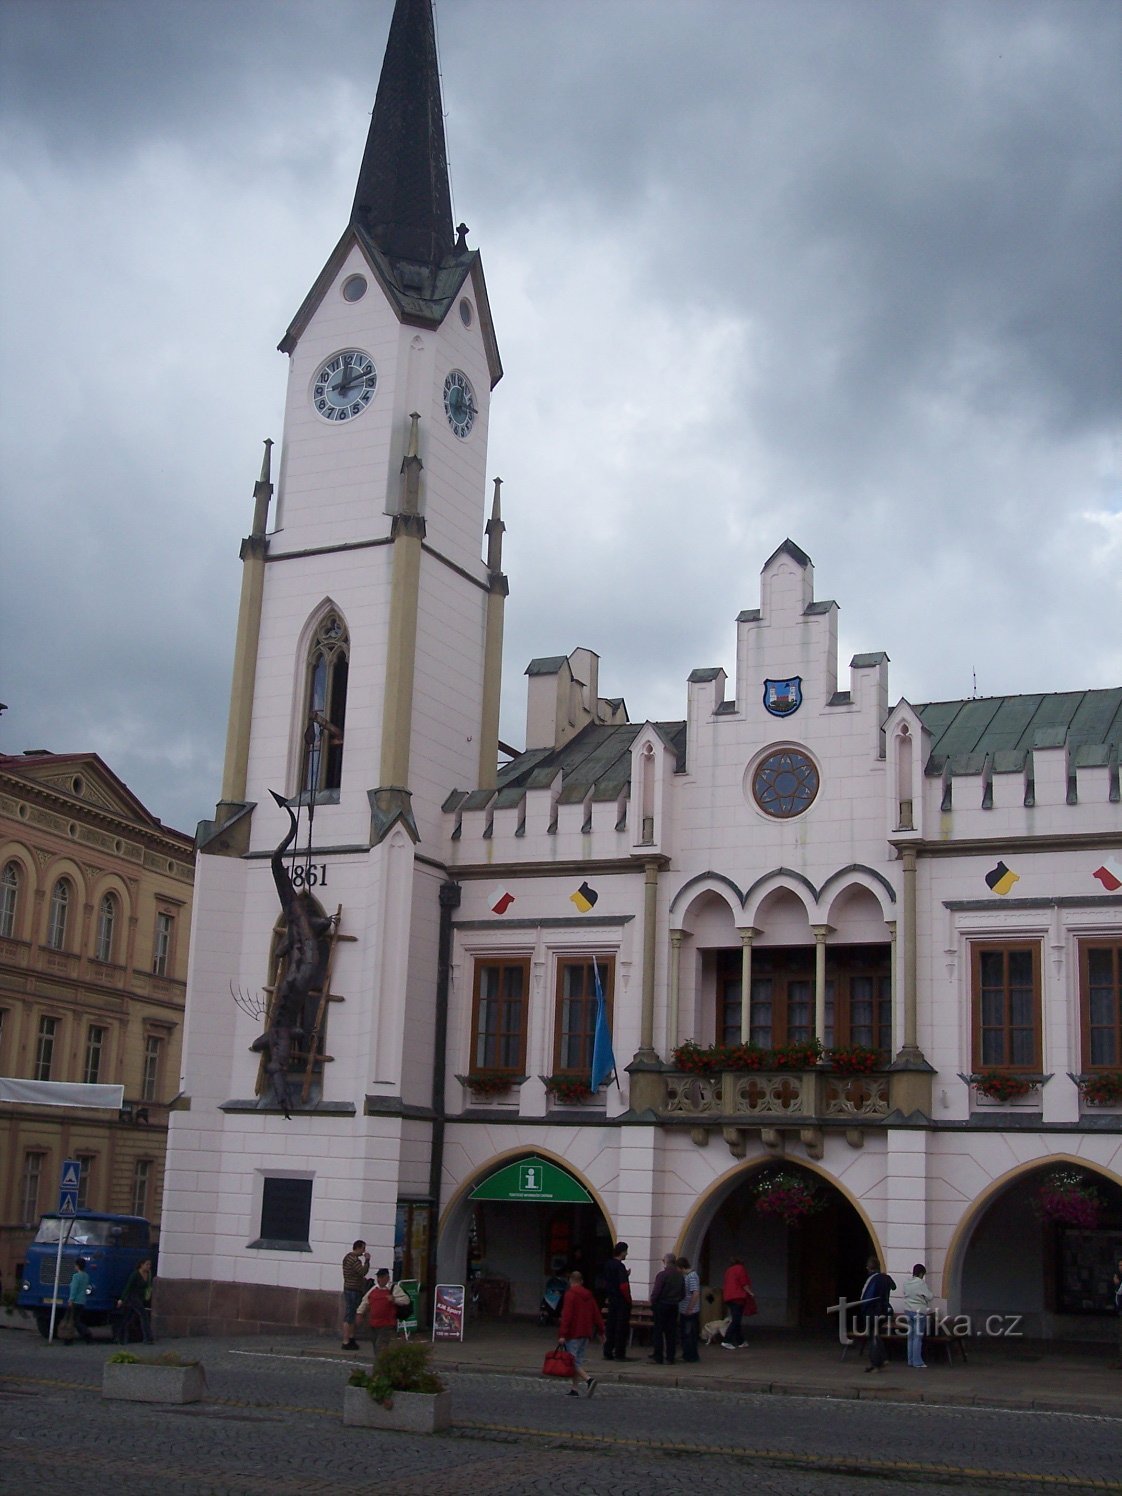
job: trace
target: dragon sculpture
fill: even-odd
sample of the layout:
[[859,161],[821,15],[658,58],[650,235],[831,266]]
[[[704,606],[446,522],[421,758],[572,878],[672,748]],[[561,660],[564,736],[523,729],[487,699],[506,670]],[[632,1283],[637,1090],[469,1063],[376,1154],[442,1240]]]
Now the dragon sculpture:
[[271,856],[272,872],[287,930],[275,950],[275,956],[284,961],[283,975],[278,982],[270,1007],[267,1029],[250,1045],[251,1051],[267,1055],[266,1070],[272,1094],[287,1119],[291,1119],[288,1073],[293,1041],[302,1038],[315,1015],[309,1012],[311,994],[322,987],[327,965],[328,944],[324,939],[335,919],[317,913],[308,890],[297,892],[283,858],[297,837],[297,818],[286,800],[274,791],[269,791],[275,801],[289,815],[290,827]]

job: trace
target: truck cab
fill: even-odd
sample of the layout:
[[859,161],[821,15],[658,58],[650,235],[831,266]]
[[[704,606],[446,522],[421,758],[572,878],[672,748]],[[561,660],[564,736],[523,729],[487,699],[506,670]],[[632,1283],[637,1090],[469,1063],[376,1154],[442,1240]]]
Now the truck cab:
[[[146,1258],[152,1260],[155,1271],[156,1249],[152,1243],[150,1223],[144,1218],[80,1210],[75,1216],[42,1215],[35,1239],[28,1248],[17,1300],[19,1307],[32,1310],[43,1338],[49,1336],[52,1298],[56,1305],[56,1323],[67,1306],[70,1282],[78,1257],[85,1259],[91,1287],[85,1304],[87,1326],[111,1324],[117,1312],[117,1303],[132,1271]],[[62,1240],[62,1255],[57,1298],[53,1298],[60,1236]]]

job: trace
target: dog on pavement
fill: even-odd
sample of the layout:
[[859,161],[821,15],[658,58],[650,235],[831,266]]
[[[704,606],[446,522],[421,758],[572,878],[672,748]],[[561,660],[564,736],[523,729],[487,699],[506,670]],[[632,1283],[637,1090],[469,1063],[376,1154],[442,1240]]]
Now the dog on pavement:
[[727,1318],[711,1320],[704,1325],[701,1332],[701,1338],[705,1344],[711,1345],[724,1339],[731,1321]]

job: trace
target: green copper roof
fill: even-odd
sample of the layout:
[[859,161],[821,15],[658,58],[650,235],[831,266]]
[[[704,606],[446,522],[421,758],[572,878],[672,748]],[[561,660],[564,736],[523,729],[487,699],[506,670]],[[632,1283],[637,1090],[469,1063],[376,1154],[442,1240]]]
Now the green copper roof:
[[915,708],[933,739],[926,773],[940,775],[949,759],[953,771],[971,772],[970,766],[993,754],[997,772],[1019,771],[1031,749],[1067,746],[1079,763],[1109,762],[1122,745],[1122,688],[1048,694],[1032,694],[929,703]]

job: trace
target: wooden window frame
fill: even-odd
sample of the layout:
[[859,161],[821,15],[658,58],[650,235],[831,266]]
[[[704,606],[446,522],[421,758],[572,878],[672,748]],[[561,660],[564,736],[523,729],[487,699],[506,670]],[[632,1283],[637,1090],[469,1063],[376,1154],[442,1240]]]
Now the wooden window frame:
[[[87,1026],[85,1051],[83,1063],[83,1083],[88,1084],[100,1084],[101,1071],[106,1055],[109,1031],[106,1026],[91,1023]],[[91,1068],[91,1059],[97,1061]]]
[[[36,1027],[36,1039],[34,1077],[37,1081],[51,1081],[54,1064],[55,1045],[59,1037],[61,1021],[57,1016],[49,1014],[41,1014]],[[52,1025],[48,1033],[45,1028],[46,1023]],[[44,1065],[44,1054],[46,1061]]]
[[142,1065],[140,1095],[141,1101],[157,1101],[159,1097],[165,1048],[165,1034],[147,1033],[144,1036],[144,1046],[142,1054]]
[[5,863],[0,876],[0,938],[18,939],[20,905],[20,895],[23,883],[24,869],[17,859],[11,858]]
[[79,1173],[77,1197],[77,1206],[79,1210],[88,1210],[92,1208],[90,1202],[90,1191],[97,1155],[90,1153],[76,1153],[74,1157],[79,1166]]
[[158,909],[155,917],[152,968],[153,974],[164,979],[169,978],[173,969],[177,923],[175,911]]
[[[794,947],[753,947],[751,986],[751,1023],[750,1040],[765,1048],[778,1048],[792,1042],[806,1042],[813,1037],[815,1024],[815,948],[812,944]],[[796,1035],[791,1033],[789,984],[794,981],[805,982],[810,986],[807,1001],[807,1022],[799,1026],[800,1032]],[[763,997],[757,995],[757,984],[770,980],[773,984],[771,999],[771,1029],[769,1037],[764,1037],[757,1017]],[[770,973],[764,969],[770,962],[778,968]],[[782,992],[776,993],[775,983],[781,984]]]
[[[970,944],[970,985],[972,1040],[972,1063],[975,1073],[994,1070],[1028,1073],[1040,1073],[1042,1062],[1042,942],[1039,936],[1017,938],[972,940]],[[1008,957],[1025,953],[1030,956],[1032,971],[1032,1056],[1028,1059],[1011,1059],[1013,1032],[1027,1026],[1012,1023],[1009,1008],[1011,986],[1008,973]],[[1002,1060],[984,1058],[984,1039],[986,1030],[998,1030],[998,1025],[983,1025],[982,982],[981,978],[983,957],[997,952],[1003,956],[1004,978],[1003,984],[1005,1012],[1000,1030],[1004,1036]]]
[[[1079,972],[1080,1051],[1083,1070],[1089,1072],[1122,1068],[1122,938],[1085,936],[1078,938]],[[1113,1021],[1106,1024],[1096,1024],[1093,1028],[1105,1028],[1112,1034],[1114,1056],[1107,1060],[1092,1060],[1092,1041],[1093,1031],[1090,1001],[1091,987],[1089,954],[1094,950],[1106,950],[1111,956],[1114,1003]]]
[[153,1177],[153,1160],[146,1158],[138,1158],[134,1161],[132,1181],[131,1214],[148,1219]]
[[[553,1070],[555,1074],[586,1078],[591,1076],[596,1017],[595,984],[592,973],[594,960],[599,971],[609,1031],[613,1023],[615,954],[592,954],[566,953],[556,958],[555,979]],[[582,1054],[578,1063],[562,1061],[563,1051],[567,1046],[573,1031],[567,1027],[566,1003],[576,1001],[582,1005],[582,1026],[576,1033],[575,1038],[587,1051],[587,1058]],[[583,992],[573,999],[565,996],[565,973],[576,968],[584,968]]]
[[[531,984],[531,956],[476,956],[474,963],[469,1073],[487,1070],[518,1076],[524,1073],[529,1020]],[[496,969],[500,971],[517,970],[522,974],[519,1024],[515,1026],[509,1023],[509,1014],[502,1013],[502,1025],[484,1034],[479,1027],[483,1003],[498,1002],[504,1010],[512,1001],[509,996],[484,994],[484,972]],[[517,1057],[504,1063],[497,1058],[510,1039],[516,1039]]]
[[[887,942],[827,945],[826,1030],[822,1037],[826,1046],[842,1048],[858,1044],[877,1049],[888,1058],[891,1053],[893,1025],[892,1000],[892,971],[893,947]],[[872,1042],[853,1037],[853,981],[867,978],[877,985],[871,1000],[873,1005]],[[873,952],[882,953],[879,961],[873,956]]]
[[113,959],[116,940],[120,902],[115,893],[107,892],[99,899],[95,935],[95,959],[104,964],[110,964]]
[[[38,1224],[41,1211],[41,1201],[44,1167],[48,1156],[46,1150],[32,1149],[25,1152],[20,1184],[20,1201],[21,1223],[25,1227]],[[34,1193],[31,1192],[32,1177],[34,1177]]]
[[67,938],[71,898],[71,883],[66,877],[60,877],[54,883],[48,903],[46,939],[46,944],[49,949],[61,952],[67,950]]

